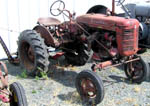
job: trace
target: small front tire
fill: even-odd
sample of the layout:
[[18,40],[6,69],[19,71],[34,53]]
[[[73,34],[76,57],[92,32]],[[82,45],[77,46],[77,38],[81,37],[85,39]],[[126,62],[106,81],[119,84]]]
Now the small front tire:
[[126,64],[125,64],[124,68],[125,66],[124,70],[125,68],[125,73],[129,80],[130,80],[134,83],[142,83],[144,81],[149,79],[150,75],[149,65],[148,62],[147,62],[141,57],[139,57],[140,59],[136,61],[131,62]]
[[10,89],[11,95],[9,96],[10,98],[10,106],[28,106],[27,101],[25,94],[25,92],[21,84],[17,82],[15,82],[10,85]]
[[100,103],[100,101],[101,103],[104,97],[104,89],[103,82],[99,76],[94,72],[92,71],[86,70],[81,72],[77,75],[76,79],[75,84],[77,91],[80,95],[82,99],[89,101],[87,102],[93,102],[91,103],[95,105]]

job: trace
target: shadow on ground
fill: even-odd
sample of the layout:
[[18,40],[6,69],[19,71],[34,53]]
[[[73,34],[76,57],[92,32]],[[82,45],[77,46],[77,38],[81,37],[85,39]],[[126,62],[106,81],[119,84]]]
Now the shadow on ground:
[[19,64],[17,65],[12,64],[7,61],[5,61],[6,67],[7,65],[8,72],[10,75],[15,76],[19,75],[25,70],[22,68],[21,67]]
[[70,68],[68,68],[68,65],[66,61],[62,58],[55,60],[50,59],[49,71],[48,72],[48,77],[55,81],[60,83],[64,85],[65,86],[70,87],[74,87],[75,81],[75,79],[78,73],[77,74],[76,70],[70,70]]
[[58,95],[58,99],[59,98],[63,101],[64,101],[69,105],[75,104],[76,105],[89,106],[94,106],[96,105],[92,105],[89,101],[81,99],[81,98],[77,92],[75,91],[71,92],[66,93],[68,94],[62,94]]
[[[118,83],[123,82],[129,84],[142,84],[140,83],[134,83],[130,80],[127,78],[119,76],[114,75],[111,75],[108,77],[112,79],[116,81],[112,81],[112,83]],[[150,80],[146,80],[148,81],[142,81],[145,82],[150,82]]]
[[[50,60],[51,63],[49,67],[48,77],[53,80],[62,84],[65,86],[70,87],[74,87],[75,79],[77,75],[76,71],[74,69],[74,71],[67,69],[67,68],[68,67],[64,66],[66,64],[63,60],[59,61],[54,60]],[[22,75],[25,71],[26,70],[19,65],[15,65],[11,64],[7,61],[5,61],[5,63],[7,66],[9,75],[10,75],[24,79],[35,79],[35,77],[28,76],[26,73],[26,77],[22,77]],[[60,67],[62,68],[57,68],[56,65],[58,65],[59,63],[59,67]],[[66,68],[65,70],[64,71],[63,67]]]
[[67,70],[59,69],[54,66],[51,66],[50,68],[50,72],[48,72],[48,77],[52,79],[52,80],[56,80],[55,81],[60,83],[64,85],[65,86],[70,87],[74,87],[75,81],[76,75],[77,77],[77,72],[71,70]]

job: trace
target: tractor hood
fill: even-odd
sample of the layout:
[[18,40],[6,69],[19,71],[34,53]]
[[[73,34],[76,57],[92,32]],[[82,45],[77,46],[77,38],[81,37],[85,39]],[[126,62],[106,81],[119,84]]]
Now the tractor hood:
[[116,31],[114,30],[118,27],[122,28],[120,27],[126,27],[130,28],[133,27],[137,27],[134,25],[137,25],[138,27],[139,23],[136,19],[128,19],[121,17],[113,16],[109,16],[101,14],[86,14],[81,16],[80,16],[76,18],[77,23],[86,25],[90,27],[101,28],[108,30]]

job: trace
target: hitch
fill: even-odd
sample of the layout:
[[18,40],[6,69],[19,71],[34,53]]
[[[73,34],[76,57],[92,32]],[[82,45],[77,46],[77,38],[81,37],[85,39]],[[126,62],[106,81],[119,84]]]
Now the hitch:
[[124,62],[116,63],[118,64],[113,64],[113,61],[111,60],[103,62],[97,63],[98,64],[93,64],[91,68],[94,72],[98,69],[100,70],[105,69],[107,69],[113,67],[119,66],[123,64],[127,64],[127,63],[139,60],[141,59],[138,57],[137,58],[128,60]]

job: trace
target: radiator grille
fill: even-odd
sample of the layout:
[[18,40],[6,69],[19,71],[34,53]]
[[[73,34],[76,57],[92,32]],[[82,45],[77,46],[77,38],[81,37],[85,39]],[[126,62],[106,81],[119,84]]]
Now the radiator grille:
[[123,51],[127,51],[134,50],[134,29],[130,29],[128,30],[124,30],[123,33],[123,38],[122,41],[123,39],[122,45],[123,43]]

